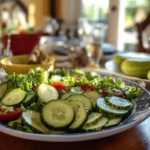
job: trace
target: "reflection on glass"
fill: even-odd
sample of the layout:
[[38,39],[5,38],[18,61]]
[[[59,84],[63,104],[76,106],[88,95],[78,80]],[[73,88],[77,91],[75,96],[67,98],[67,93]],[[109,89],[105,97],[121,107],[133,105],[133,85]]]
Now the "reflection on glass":
[[90,64],[89,63],[88,67],[92,67],[93,66],[95,68],[99,67],[98,68],[100,67],[99,64],[101,56],[101,44],[93,43],[87,43],[85,46],[88,58],[89,58]]

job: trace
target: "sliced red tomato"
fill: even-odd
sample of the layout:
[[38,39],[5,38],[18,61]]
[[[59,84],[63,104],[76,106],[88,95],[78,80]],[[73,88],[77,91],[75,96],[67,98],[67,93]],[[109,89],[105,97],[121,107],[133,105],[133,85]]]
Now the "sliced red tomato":
[[84,84],[86,85],[81,85],[80,88],[85,92],[86,91],[90,91],[95,90],[95,87],[91,85],[88,85]]
[[104,97],[108,96],[109,93],[108,90],[102,90],[102,93]]
[[123,97],[123,92],[121,90],[117,90],[117,91],[113,93],[112,91],[112,93],[107,90],[104,90],[103,88],[102,93],[104,97],[105,97],[109,95],[110,94],[112,94],[114,96]]
[[119,97],[123,97],[124,95],[122,91],[119,90],[113,95]]
[[63,92],[67,92],[68,91],[68,87],[64,84],[60,82],[54,82],[56,83],[52,83],[51,86],[55,87],[59,93],[60,96]]
[[0,121],[11,121],[16,119],[19,118],[22,113],[22,109],[19,107],[20,108],[15,108],[14,111],[10,112],[8,112],[4,113],[4,110],[0,109]]

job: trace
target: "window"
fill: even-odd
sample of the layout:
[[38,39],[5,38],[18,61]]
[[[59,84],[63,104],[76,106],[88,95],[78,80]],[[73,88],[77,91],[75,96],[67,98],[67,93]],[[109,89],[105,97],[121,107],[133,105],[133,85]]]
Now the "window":
[[[124,0],[125,1],[123,4],[123,0],[113,0],[114,1],[108,0],[101,1],[97,0],[81,0],[82,4],[82,10],[81,17],[82,17],[86,18],[92,22],[99,24],[101,24],[103,27],[110,26],[111,33],[108,33],[110,35],[107,35],[107,34],[108,30],[105,31],[105,38],[104,42],[107,42],[107,36],[110,37],[109,41],[119,49],[119,46],[117,47],[117,41],[122,41],[118,43],[121,43],[121,50],[130,51],[136,51],[136,47],[138,42],[137,33],[135,24],[144,20],[149,12],[150,12],[150,0]],[[119,15],[115,12],[113,11],[115,15],[112,15],[112,11],[109,7],[116,6],[117,9],[118,7],[119,13],[118,11]],[[120,11],[123,11],[123,15],[121,15],[121,22],[117,21],[120,19],[119,16],[121,12]],[[120,8],[119,9],[120,5],[119,3],[121,3],[121,7],[122,5],[124,6]],[[119,30],[123,31],[119,33],[119,37],[118,34]],[[121,26],[121,30],[120,28],[116,26]],[[112,22],[117,22],[113,24]],[[119,29],[114,29],[115,27]],[[109,19],[108,17],[109,14]]]
[[135,25],[137,22],[141,22],[145,19],[147,15],[150,10],[150,1],[148,0],[127,0],[126,4],[125,15],[125,32],[124,45],[124,49],[128,51],[135,51],[137,49],[136,46],[138,42],[137,35],[137,33]]
[[96,0],[82,0],[81,3],[81,16],[82,18],[86,18],[95,28],[98,28],[104,31],[105,32],[104,35],[104,42],[108,41],[107,40],[107,35],[108,21],[109,5],[109,0],[102,1],[104,2],[102,4],[100,1]]

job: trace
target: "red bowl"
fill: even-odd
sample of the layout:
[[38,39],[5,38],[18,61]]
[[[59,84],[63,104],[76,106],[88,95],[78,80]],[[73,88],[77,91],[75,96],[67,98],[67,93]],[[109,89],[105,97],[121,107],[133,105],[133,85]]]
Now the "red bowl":
[[[39,33],[37,34],[12,34],[11,37],[11,49],[13,53],[13,55],[16,55],[29,54],[38,42],[39,42],[40,36],[45,35],[40,33]],[[7,43],[8,36],[6,34],[3,38],[3,42],[5,47],[6,47]]]

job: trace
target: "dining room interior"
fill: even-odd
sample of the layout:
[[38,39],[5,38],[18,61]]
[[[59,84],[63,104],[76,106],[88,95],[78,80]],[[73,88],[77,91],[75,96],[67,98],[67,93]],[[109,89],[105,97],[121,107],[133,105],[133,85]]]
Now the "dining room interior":
[[[37,150],[45,149],[64,150],[74,150],[78,149],[97,150],[146,150],[150,149],[150,52],[150,0],[0,0],[0,142],[0,150],[26,150],[30,149]],[[79,119],[84,119],[79,122],[74,122]],[[48,114],[44,114],[47,110]]]
[[[35,0],[0,0],[1,29],[0,32],[1,56],[5,53],[4,49],[9,45],[8,37],[11,37],[10,48],[11,52],[10,53],[14,55],[25,54],[30,54],[37,45],[40,45],[40,49],[49,55],[55,56],[56,60],[56,67],[60,68],[65,67],[69,68],[80,67],[95,67],[101,63],[103,68],[106,61],[114,58],[116,54],[124,52],[132,52],[139,53],[137,52],[150,53],[149,24],[149,20],[150,12],[149,8],[150,4],[149,0],[130,0],[126,1],[116,0],[113,1],[107,0],[100,2],[96,0],[68,0],[38,0],[38,2]],[[144,26],[141,24],[148,19]],[[64,61],[64,59],[70,62]],[[97,64],[95,66],[91,64]]]

